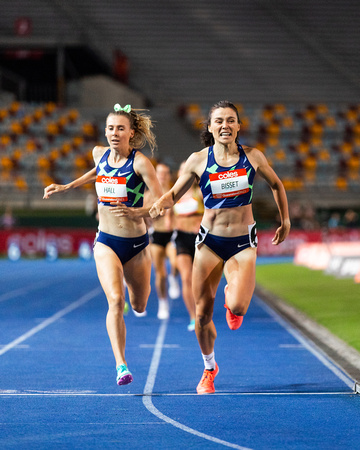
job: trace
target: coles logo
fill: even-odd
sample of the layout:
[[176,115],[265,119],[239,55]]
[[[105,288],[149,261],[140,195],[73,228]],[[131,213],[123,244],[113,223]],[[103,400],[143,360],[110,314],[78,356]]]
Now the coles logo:
[[220,173],[219,175],[219,179],[223,179],[232,178],[237,176],[237,173],[233,171],[232,172]]
[[99,177],[98,176],[97,181],[105,184],[118,184],[118,179],[115,177]]
[[229,179],[241,176],[246,175],[246,169],[238,169],[236,170],[229,171],[225,172],[215,173],[209,175],[210,181],[221,180]]

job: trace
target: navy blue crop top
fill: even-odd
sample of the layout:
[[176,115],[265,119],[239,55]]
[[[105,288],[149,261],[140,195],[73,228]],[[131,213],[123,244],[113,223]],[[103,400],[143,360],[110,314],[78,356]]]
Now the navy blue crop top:
[[120,201],[129,207],[142,207],[143,203],[145,184],[141,178],[136,174],[133,166],[136,150],[133,149],[128,158],[127,162],[121,168],[113,168],[108,163],[108,158],[111,150],[109,148],[103,155],[96,168],[97,175],[96,184],[96,190],[98,197],[98,203],[110,206],[110,202]]
[[199,184],[203,196],[205,209],[231,208],[251,204],[253,192],[253,182],[255,174],[255,170],[248,159],[241,145],[238,143],[239,157],[239,161],[231,167],[226,167],[220,166],[216,163],[214,153],[213,146],[209,147],[208,152],[207,166],[200,179]]

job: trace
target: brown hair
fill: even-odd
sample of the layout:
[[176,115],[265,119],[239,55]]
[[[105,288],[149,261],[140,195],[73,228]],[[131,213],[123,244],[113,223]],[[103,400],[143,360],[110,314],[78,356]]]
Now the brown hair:
[[114,111],[109,113],[106,120],[112,115],[119,116],[124,116],[128,118],[130,123],[130,128],[135,132],[133,137],[130,139],[129,144],[134,148],[139,149],[144,148],[147,142],[150,147],[152,155],[156,145],[156,139],[155,135],[152,131],[153,124],[151,120],[151,117],[144,114],[141,114],[132,108],[130,112],[120,111]]
[[[241,124],[239,113],[235,105],[231,102],[224,100],[220,101],[212,106],[209,112],[207,121],[204,123],[204,127],[201,133],[201,141],[205,147],[212,146],[215,142],[212,133],[207,129],[210,125],[212,115],[215,110],[219,108],[229,108],[233,109],[236,114],[239,123]],[[235,141],[238,143],[239,131]]]

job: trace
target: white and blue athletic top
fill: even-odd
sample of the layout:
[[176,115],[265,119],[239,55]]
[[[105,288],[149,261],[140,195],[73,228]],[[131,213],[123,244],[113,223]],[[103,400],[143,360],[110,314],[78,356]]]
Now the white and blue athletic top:
[[253,182],[255,174],[255,170],[248,159],[241,145],[238,143],[239,159],[237,163],[230,167],[226,167],[220,166],[216,163],[214,153],[213,146],[209,146],[208,153],[207,166],[200,179],[199,184],[203,196],[205,209],[210,209],[231,208],[251,204],[253,193]]

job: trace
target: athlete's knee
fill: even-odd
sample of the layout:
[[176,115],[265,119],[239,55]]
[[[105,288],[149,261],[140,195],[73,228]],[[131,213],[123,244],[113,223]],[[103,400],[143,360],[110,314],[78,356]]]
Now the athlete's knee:
[[210,323],[212,319],[212,315],[208,315],[204,314],[198,315],[197,313],[196,318],[196,320],[200,328],[202,328],[209,324]]
[[247,314],[248,306],[244,305],[235,305],[234,307],[230,307],[230,311],[233,312],[231,313],[237,316],[245,316],[246,312]]
[[145,305],[139,304],[134,304],[133,306],[132,304],[132,308],[135,312],[140,313],[141,313],[145,312],[146,308],[146,303]]
[[140,313],[144,312],[146,308],[148,298],[149,298],[151,291],[151,287],[149,286],[147,290],[142,292],[138,294],[134,293],[130,293],[129,298],[130,296],[130,303],[132,308],[135,312]]
[[227,306],[234,315],[240,316],[244,316],[247,312],[252,296],[252,292],[245,291],[238,288],[233,288],[229,287],[225,294],[225,302]]
[[110,311],[115,314],[122,314],[124,308],[125,302],[125,296],[123,293],[115,291],[111,291],[110,293],[107,293],[108,306]]
[[211,322],[213,317],[213,308],[211,307],[201,307],[197,306],[196,309],[196,320],[200,327],[201,328],[205,326]]

